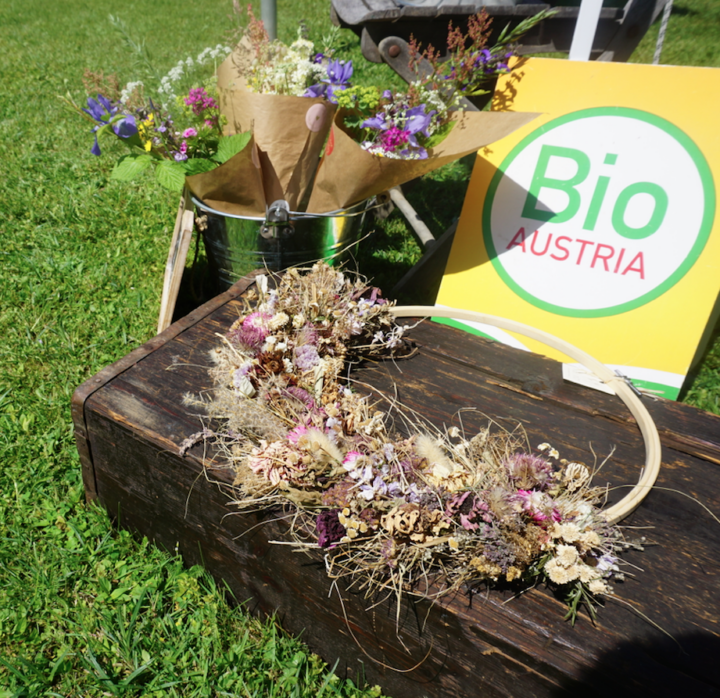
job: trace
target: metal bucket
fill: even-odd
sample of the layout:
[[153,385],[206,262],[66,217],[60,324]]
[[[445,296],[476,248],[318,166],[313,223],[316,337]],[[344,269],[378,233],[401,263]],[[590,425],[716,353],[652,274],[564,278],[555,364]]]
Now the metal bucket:
[[193,198],[199,216],[207,216],[207,226],[202,232],[209,267],[218,291],[224,291],[240,278],[255,269],[264,268],[275,271],[324,259],[333,264],[340,263],[347,255],[348,248],[358,241],[367,205],[365,201],[351,208],[322,215],[288,212],[286,202],[276,202],[270,207],[266,218],[241,217],[222,213]]

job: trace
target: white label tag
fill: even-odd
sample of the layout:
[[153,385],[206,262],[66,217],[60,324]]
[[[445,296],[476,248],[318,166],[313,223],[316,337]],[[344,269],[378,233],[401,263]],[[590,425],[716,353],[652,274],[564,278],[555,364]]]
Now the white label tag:
[[593,373],[582,365],[574,363],[562,363],[562,370],[564,380],[588,387],[608,394],[615,395],[614,390],[604,383]]

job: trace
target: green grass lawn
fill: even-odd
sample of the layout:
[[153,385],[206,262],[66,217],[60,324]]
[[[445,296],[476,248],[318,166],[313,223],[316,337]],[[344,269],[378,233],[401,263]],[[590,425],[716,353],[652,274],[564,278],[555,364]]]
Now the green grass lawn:
[[[0,336],[0,589],[0,696],[255,696],[378,695],[375,689],[360,690],[336,676],[299,641],[284,636],[273,623],[256,621],[228,603],[212,581],[197,568],[185,569],[177,557],[111,528],[103,511],[85,505],[70,416],[70,397],[76,385],[154,335],[164,266],[177,198],[150,181],[122,185],[108,178],[121,145],[109,146],[103,159],[91,156],[92,134],[78,117],[66,111],[57,96],[68,91],[80,102],[85,98],[81,77],[85,68],[119,74],[123,81],[135,77],[133,60],[108,22],[109,7],[89,0],[5,0],[0,6],[0,225],[2,234]],[[228,0],[206,0],[202,3],[138,0],[111,10],[144,38],[159,69],[165,72],[179,59],[222,41],[231,24]],[[677,0],[663,62],[720,66],[718,7],[712,0]],[[375,234],[362,270],[391,283],[421,252],[396,213]],[[466,161],[433,176],[438,184],[455,192],[442,211],[423,205],[427,185],[415,199],[419,211],[438,235],[458,211],[470,170]],[[278,1],[280,38],[291,39],[302,17],[315,36],[329,28],[329,0]],[[716,341],[684,399],[720,414],[720,344]],[[652,55],[655,27],[636,53],[641,61]],[[360,64],[358,40],[346,31],[341,40]],[[364,66],[365,80],[389,75],[384,66]]]

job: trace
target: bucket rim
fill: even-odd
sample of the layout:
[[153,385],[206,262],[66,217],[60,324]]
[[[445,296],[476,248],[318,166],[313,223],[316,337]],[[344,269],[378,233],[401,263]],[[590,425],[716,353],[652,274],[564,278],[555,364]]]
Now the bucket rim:
[[[367,199],[352,206],[325,213],[313,213],[290,211],[289,214],[290,220],[347,217],[361,215],[369,206],[370,199]],[[216,210],[191,193],[191,200],[193,204],[203,211],[219,217],[261,222],[265,222],[265,217],[249,216],[244,216],[236,214],[231,214]]]

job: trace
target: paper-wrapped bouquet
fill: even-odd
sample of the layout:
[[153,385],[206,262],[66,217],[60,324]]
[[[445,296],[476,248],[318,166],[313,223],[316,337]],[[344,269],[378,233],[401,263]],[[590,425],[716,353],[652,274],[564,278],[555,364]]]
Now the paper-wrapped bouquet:
[[[162,185],[180,191],[185,185],[208,206],[225,214],[262,218],[272,203],[283,199],[290,211],[324,214],[342,210],[490,144],[531,120],[535,115],[509,112],[469,112],[458,109],[462,97],[477,93],[488,77],[505,71],[517,33],[505,35],[499,46],[486,47],[490,22],[482,13],[471,19],[467,36],[450,27],[448,38],[449,60],[441,63],[436,52],[411,45],[413,59],[428,59],[433,68],[402,93],[353,84],[353,63],[337,59],[330,44],[318,51],[311,41],[301,37],[289,46],[269,39],[263,27],[248,8],[248,21],[234,50],[218,46],[179,63],[162,80],[153,99],[146,95],[143,83],[129,83],[119,95],[98,94],[82,112],[93,124],[96,137],[93,153],[100,155],[97,137],[107,133],[125,141],[131,150],[115,167],[113,178],[127,180],[153,167]],[[190,84],[190,75],[211,60],[216,67],[215,77]]]

